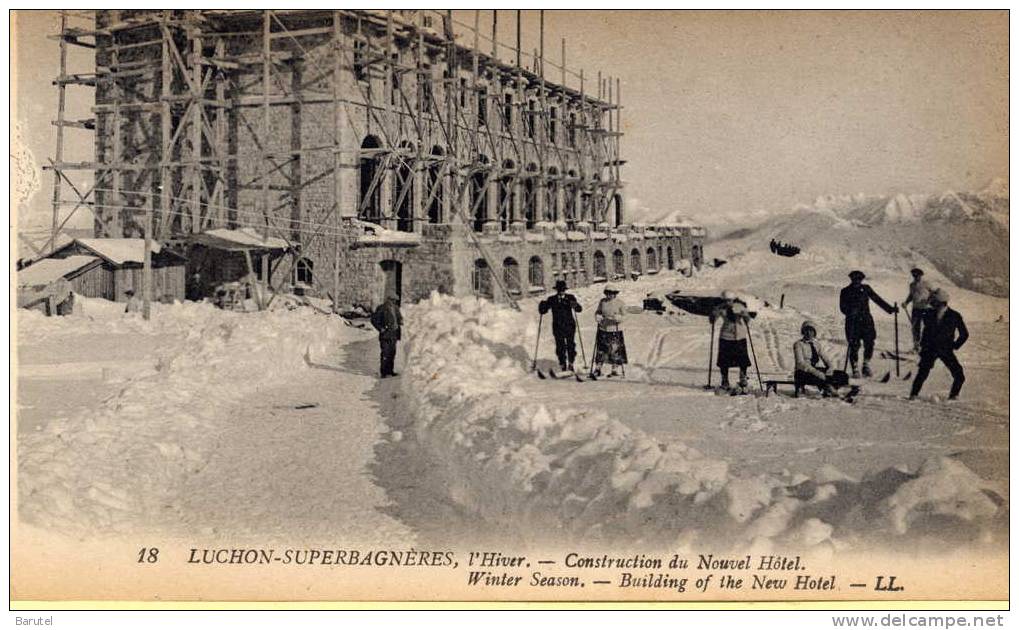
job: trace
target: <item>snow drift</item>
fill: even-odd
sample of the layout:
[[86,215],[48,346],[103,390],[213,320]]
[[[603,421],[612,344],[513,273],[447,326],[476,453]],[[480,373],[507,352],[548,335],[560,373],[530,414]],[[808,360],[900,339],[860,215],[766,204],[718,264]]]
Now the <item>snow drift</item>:
[[676,545],[694,543],[725,547],[779,548],[783,546],[843,548],[924,538],[985,541],[1002,502],[994,488],[956,460],[932,457],[918,471],[885,470],[855,481],[828,466],[811,477],[773,474],[744,478],[733,475],[726,461],[709,458],[679,442],[662,443],[599,412],[551,407],[528,399],[528,351],[537,330],[526,316],[482,300],[433,295],[431,299],[406,309],[408,358],[403,383],[420,442],[440,468],[450,499],[493,526],[543,537],[535,542],[570,541]]
[[152,321],[122,314],[123,304],[103,310],[96,301],[86,301],[83,316],[48,318],[34,312],[18,311],[21,341],[94,332],[173,333],[181,338],[158,356],[155,371],[135,375],[97,409],[85,409],[74,415],[50,419],[37,431],[19,433],[17,444],[19,514],[24,522],[69,534],[114,535],[172,521],[181,499],[179,495],[183,480],[205,464],[216,445],[208,438],[214,427],[240,412],[245,398],[266,383],[296,376],[306,368],[306,353],[321,355],[349,332],[337,317],[323,315],[311,309],[245,314],[226,312],[205,304],[154,305]]

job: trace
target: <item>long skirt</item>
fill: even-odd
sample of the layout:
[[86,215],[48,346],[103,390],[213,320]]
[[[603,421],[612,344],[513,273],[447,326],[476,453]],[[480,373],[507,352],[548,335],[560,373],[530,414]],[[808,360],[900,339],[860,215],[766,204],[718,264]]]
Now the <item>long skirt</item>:
[[594,360],[596,364],[606,363],[614,365],[620,365],[628,363],[623,331],[612,331],[598,330],[596,338],[596,350]]
[[747,339],[735,340],[719,339],[718,348],[718,354],[716,364],[719,368],[726,369],[734,367],[743,368],[748,368],[751,364],[747,349]]

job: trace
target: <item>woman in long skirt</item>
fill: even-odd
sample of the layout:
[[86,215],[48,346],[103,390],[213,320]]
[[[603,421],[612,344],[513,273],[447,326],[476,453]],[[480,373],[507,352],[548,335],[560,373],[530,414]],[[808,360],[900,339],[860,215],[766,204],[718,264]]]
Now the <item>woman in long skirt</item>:
[[721,389],[730,389],[729,374],[729,369],[734,367],[739,369],[739,393],[747,393],[747,371],[751,363],[747,348],[747,322],[750,316],[745,306],[737,300],[734,293],[727,291],[721,296],[726,300],[709,316],[712,323],[719,319],[721,320],[721,329],[719,335],[717,363],[722,377]]
[[608,377],[618,376],[618,367],[627,364],[627,355],[623,331],[619,328],[625,315],[625,306],[618,298],[619,291],[613,287],[607,286],[604,291],[605,297],[600,301],[595,314],[598,326],[597,331],[593,372],[596,376],[601,374],[601,366],[605,363],[611,364],[611,372]]

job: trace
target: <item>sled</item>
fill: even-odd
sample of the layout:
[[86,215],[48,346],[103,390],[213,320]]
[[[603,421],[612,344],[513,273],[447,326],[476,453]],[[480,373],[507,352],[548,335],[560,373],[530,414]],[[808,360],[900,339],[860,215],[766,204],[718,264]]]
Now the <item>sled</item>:
[[709,316],[720,306],[726,301],[718,296],[707,296],[685,295],[678,291],[666,295],[667,299],[678,308],[685,311],[696,315]]

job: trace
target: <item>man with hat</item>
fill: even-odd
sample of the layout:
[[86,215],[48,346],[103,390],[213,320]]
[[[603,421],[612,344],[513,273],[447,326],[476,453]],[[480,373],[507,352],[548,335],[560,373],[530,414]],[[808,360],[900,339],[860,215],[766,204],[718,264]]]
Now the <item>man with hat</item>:
[[854,270],[849,275],[851,283],[842,289],[840,295],[840,310],[845,317],[845,332],[848,346],[849,360],[852,366],[853,378],[859,378],[861,374],[858,368],[858,353],[861,341],[864,349],[862,376],[869,377],[873,374],[868,363],[872,357],[876,338],[876,330],[869,308],[871,299],[890,315],[899,309],[887,303],[869,285],[862,283],[866,276],[862,271]]
[[543,315],[551,311],[552,315],[552,329],[555,342],[557,359],[561,370],[573,371],[576,354],[575,338],[576,334],[576,322],[575,313],[581,312],[582,308],[574,295],[567,293],[567,283],[562,279],[558,279],[554,286],[556,293],[538,304],[539,313]]
[[400,298],[393,292],[388,292],[384,301],[373,313],[371,317],[371,323],[379,333],[380,355],[380,377],[384,378],[397,376],[394,370],[394,365],[398,342],[401,338],[402,316],[399,306]]
[[956,399],[965,380],[964,370],[955,355],[955,351],[962,347],[968,339],[969,334],[962,317],[958,312],[948,307],[949,296],[946,290],[939,288],[931,293],[929,299],[930,307],[925,316],[922,335],[920,357],[917,374],[911,388],[910,400],[914,400],[918,395],[936,360],[940,359],[949,370],[953,378],[949,396],[950,401]]
[[911,272],[913,279],[909,286],[909,292],[907,298],[902,302],[903,306],[912,303],[912,311],[910,316],[914,346],[914,352],[920,352],[922,333],[922,322],[929,308],[929,298],[931,291],[929,286],[923,278],[924,273],[922,269],[913,268]]
[[627,363],[627,356],[624,337],[620,326],[625,314],[625,305],[618,298],[619,290],[611,286],[605,286],[604,295],[597,308],[595,316],[597,323],[596,348],[593,369],[593,374],[600,375],[602,364],[608,363],[612,366],[610,377],[617,375],[617,367]]

